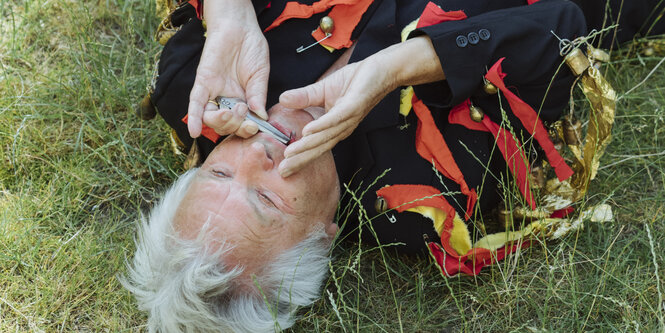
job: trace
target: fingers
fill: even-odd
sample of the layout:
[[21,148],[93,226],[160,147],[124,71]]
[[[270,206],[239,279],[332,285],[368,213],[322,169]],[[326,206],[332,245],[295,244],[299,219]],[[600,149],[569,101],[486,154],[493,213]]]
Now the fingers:
[[204,112],[205,111],[216,111],[220,109],[218,105],[210,101],[206,104]]
[[208,100],[208,91],[202,85],[197,82],[196,81],[190,93],[190,99],[188,107],[188,130],[191,137],[194,138],[198,137],[201,133],[202,125],[202,120],[204,111],[204,107]]
[[332,149],[338,141],[336,140],[325,141],[322,145],[315,146],[313,149],[306,150],[298,154],[292,156],[283,160],[280,164],[278,170],[281,176],[285,178],[300,170],[320,156],[324,153]]
[[324,106],[325,101],[324,80],[304,87],[287,91],[281,94],[279,99],[280,103],[286,107],[296,109],[303,109],[312,106]]
[[255,122],[247,120],[243,121],[240,127],[235,133],[235,135],[239,136],[246,139],[258,133],[258,126]]
[[[215,111],[206,111],[203,115],[203,123],[212,128],[217,133],[221,135],[228,135],[234,133],[240,129],[243,124],[246,115],[248,111],[247,105],[243,103],[237,103],[231,110],[227,109],[222,109]],[[242,134],[250,136],[253,129],[248,125],[244,125],[245,129],[242,130]]]
[[317,119],[309,123],[304,127],[302,131],[302,135],[305,136],[322,131],[328,128],[332,128],[347,121],[355,115],[351,112],[346,111],[354,107],[353,105],[344,105],[344,103],[340,103],[332,108],[331,110],[321,116]]
[[324,153],[330,150],[340,141],[347,137],[353,131],[352,121],[348,121],[333,128],[304,137],[290,145],[284,152],[285,159],[280,163],[279,172],[282,177],[287,177],[301,169]]
[[269,73],[269,69],[267,68],[259,71],[249,79],[245,88],[245,92],[247,97],[247,103],[249,107],[256,115],[265,120],[267,120],[268,116],[265,108],[267,93]]
[[353,120],[347,120],[325,130],[304,136],[299,140],[292,143],[285,149],[284,154],[285,158],[289,158],[308,150],[316,149],[316,147],[324,145],[335,140],[340,141],[350,134],[355,127]]

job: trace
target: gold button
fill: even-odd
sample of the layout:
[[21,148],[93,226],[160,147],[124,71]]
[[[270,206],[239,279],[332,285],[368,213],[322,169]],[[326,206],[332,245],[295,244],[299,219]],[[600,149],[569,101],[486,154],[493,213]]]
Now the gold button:
[[324,16],[320,21],[320,27],[321,29],[326,35],[331,34],[334,28],[334,23],[333,19],[328,16]]
[[498,217],[499,221],[505,229],[506,228],[512,228],[513,226],[513,219],[512,210],[500,209],[498,212]]
[[483,87],[483,90],[488,94],[492,95],[497,93],[498,92],[498,88],[495,85],[488,81],[486,81]]
[[587,70],[591,65],[586,55],[578,48],[576,48],[569,53],[565,58],[566,63],[576,77],[582,74]]
[[484,116],[484,112],[480,108],[475,106],[476,105],[471,105],[469,109],[471,119],[476,122],[480,122],[483,120]]
[[377,213],[382,213],[388,210],[388,206],[386,200],[382,197],[377,197],[376,201],[375,202],[375,209]]

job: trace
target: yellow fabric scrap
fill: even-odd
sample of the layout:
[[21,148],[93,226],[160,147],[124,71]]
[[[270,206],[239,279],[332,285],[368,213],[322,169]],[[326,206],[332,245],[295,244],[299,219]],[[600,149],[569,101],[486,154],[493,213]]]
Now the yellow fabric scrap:
[[399,113],[404,116],[406,117],[410,112],[412,108],[412,100],[414,93],[413,87],[412,86],[408,86],[408,87],[401,90],[400,93],[400,102]]
[[403,43],[407,39],[409,34],[416,29],[419,19],[416,19],[405,27],[402,31],[401,34],[401,40]]
[[330,52],[332,53],[333,52],[337,49],[334,48],[329,46],[327,46],[321,43],[318,44],[320,45]]
[[508,243],[523,239],[524,238],[539,230],[542,226],[539,221],[535,221],[520,230],[516,231],[509,231],[496,233],[488,235],[482,238],[476,242],[473,246],[475,248],[482,248],[494,251],[503,247]]
[[[450,244],[453,249],[460,255],[466,254],[472,248],[470,234],[466,225],[459,216],[457,213],[453,219],[453,227],[451,231]],[[435,229],[438,234],[441,235],[447,215],[444,211],[438,208],[425,206],[417,206],[406,210],[408,211],[415,212],[432,220]]]
[[[410,112],[412,108],[413,88],[412,86],[408,86],[400,91],[400,102],[399,113],[406,117]],[[404,28],[401,33],[401,42],[405,42],[411,32],[416,29],[419,19],[416,19]]]
[[451,232],[450,244],[457,253],[461,255],[465,254],[472,249],[472,245],[471,241],[470,234],[466,225],[456,213],[453,222],[453,228]]
[[422,206],[416,206],[406,210],[413,212],[418,213],[427,218],[433,221],[433,224],[436,232],[440,235],[443,229],[443,224],[445,220],[447,214],[442,210],[434,207]]

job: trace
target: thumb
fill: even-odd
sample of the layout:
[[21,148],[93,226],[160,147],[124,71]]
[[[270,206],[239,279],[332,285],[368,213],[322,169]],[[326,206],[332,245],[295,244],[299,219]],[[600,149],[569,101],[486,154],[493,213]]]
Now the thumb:
[[284,107],[295,109],[303,109],[312,106],[324,106],[325,99],[324,86],[324,81],[320,81],[313,84],[300,88],[286,91],[280,95],[279,101]]
[[247,98],[247,104],[252,111],[264,120],[268,119],[268,117],[265,104],[266,104],[267,92],[268,86],[269,70],[266,69],[257,73],[257,74],[251,77],[245,88],[245,94]]
[[188,106],[188,130],[192,138],[196,138],[200,135],[202,128],[202,118],[207,99],[208,92],[200,83],[196,81],[190,93],[190,98]]

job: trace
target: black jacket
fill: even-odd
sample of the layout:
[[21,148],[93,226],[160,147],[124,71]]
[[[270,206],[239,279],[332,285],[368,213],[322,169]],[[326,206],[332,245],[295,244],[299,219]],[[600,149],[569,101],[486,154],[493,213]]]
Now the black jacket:
[[[478,190],[480,211],[487,214],[503,200],[501,184],[508,185],[511,176],[506,173],[503,157],[495,150],[492,134],[469,130],[459,125],[449,124],[447,118],[450,108],[469,98],[496,123],[503,121],[498,95],[489,95],[482,90],[482,78],[488,68],[500,58],[506,58],[503,64],[506,85],[523,100],[536,109],[545,124],[557,120],[567,104],[573,77],[560,56],[558,37],[570,39],[585,35],[588,28],[601,28],[605,0],[579,1],[584,12],[575,3],[565,0],[543,0],[528,6],[525,0],[434,0],[443,10],[464,10],[468,18],[462,21],[447,22],[413,31],[411,37],[424,34],[430,36],[446,75],[446,81],[415,87],[416,95],[427,104],[469,186]],[[437,177],[430,162],[421,158],[414,149],[417,121],[412,111],[406,118],[398,113],[399,89],[388,94],[368,115],[349,138],[338,144],[333,150],[338,173],[343,189],[342,209],[350,207],[343,230],[353,238],[357,233],[357,208],[343,188],[365,192],[360,201],[370,217],[375,216],[376,190],[386,185],[401,184],[424,184],[434,186],[444,191],[459,192],[459,186],[452,181]],[[187,145],[191,144],[185,124],[181,120],[186,113],[189,94],[204,41],[202,24],[193,17],[193,9],[184,9],[174,20],[179,20],[183,27],[164,47],[159,66],[159,77],[152,99],[159,112]],[[311,33],[325,12],[306,19],[290,20],[264,34],[269,44],[271,66],[267,106],[275,105],[281,92],[315,82],[344,51],[329,52],[320,46],[299,54],[294,51],[298,46],[311,44]],[[428,1],[421,0],[375,0],[351,36],[357,43],[349,62],[359,61],[393,44],[400,42],[400,33],[405,26],[420,16]],[[390,213],[373,218],[371,224],[373,231],[367,230],[362,234],[383,243],[404,243],[399,248],[407,252],[424,250],[423,234],[438,238],[429,220],[412,213]],[[287,1],[282,0],[254,1],[259,23],[264,29],[281,13]],[[662,32],[662,22],[650,26],[634,16],[628,20],[623,16],[619,37],[626,39],[641,31]],[[624,3],[624,11],[645,16],[652,11],[641,8],[653,1],[631,2]],[[459,36],[466,37],[481,30],[489,31],[489,37],[474,43],[459,43]],[[520,137],[527,138],[520,122],[508,109],[507,118]],[[465,196],[452,194],[447,199],[461,214],[466,200]],[[203,139],[198,145],[205,155],[214,148],[215,143]],[[609,34],[601,41],[606,47],[612,43],[614,34]],[[537,160],[538,150],[536,146],[530,159]],[[612,8],[622,1],[610,0]],[[501,105],[509,105],[504,98]],[[480,214],[473,219],[483,219]]]

